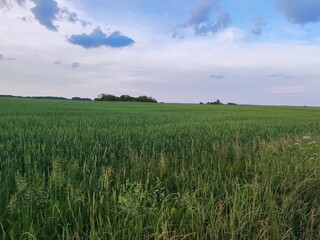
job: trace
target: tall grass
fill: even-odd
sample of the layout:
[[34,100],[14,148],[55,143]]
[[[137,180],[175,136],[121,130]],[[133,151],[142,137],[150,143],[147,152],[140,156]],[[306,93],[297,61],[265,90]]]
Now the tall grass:
[[0,238],[5,239],[320,239],[320,149],[318,143],[320,139],[320,111],[316,108],[185,105],[51,101],[26,99],[1,99],[0,100]]

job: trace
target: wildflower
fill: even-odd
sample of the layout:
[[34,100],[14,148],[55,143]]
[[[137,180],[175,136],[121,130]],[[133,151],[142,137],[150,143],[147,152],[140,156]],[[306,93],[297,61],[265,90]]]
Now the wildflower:
[[303,139],[306,140],[311,139],[311,137],[309,136],[303,136]]
[[314,141],[309,142],[307,144],[309,145],[313,145],[317,143]]

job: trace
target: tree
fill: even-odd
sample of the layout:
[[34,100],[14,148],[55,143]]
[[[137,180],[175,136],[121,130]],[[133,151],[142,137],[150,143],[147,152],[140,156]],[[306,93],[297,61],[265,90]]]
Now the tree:
[[121,95],[120,97],[120,101],[125,101],[125,102],[129,101],[129,102],[133,101],[134,98],[128,95]]
[[207,102],[207,104],[220,105],[224,104],[222,103],[220,103],[222,102],[218,99],[214,102]]
[[220,100],[218,99],[214,102],[213,103],[213,104],[218,105],[222,104]]
[[120,101],[120,98],[113,95],[107,94],[101,94],[98,96],[99,97],[93,100],[97,101]]
[[133,102],[144,102],[157,103],[157,100],[151,97],[145,96],[140,96],[136,98],[128,95],[122,95],[119,97],[113,95],[107,94],[103,94],[103,93],[99,95],[98,98],[95,98],[94,101],[116,101]]

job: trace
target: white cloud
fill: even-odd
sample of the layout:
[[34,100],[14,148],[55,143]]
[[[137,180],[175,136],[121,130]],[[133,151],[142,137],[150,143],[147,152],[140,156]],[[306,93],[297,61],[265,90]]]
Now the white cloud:
[[245,36],[245,34],[242,29],[233,28],[229,27],[231,28],[227,28],[216,35],[217,39],[224,42],[234,42],[243,40]]

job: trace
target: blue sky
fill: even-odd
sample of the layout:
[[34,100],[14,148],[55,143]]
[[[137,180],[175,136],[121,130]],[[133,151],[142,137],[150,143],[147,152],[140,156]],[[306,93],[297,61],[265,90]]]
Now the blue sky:
[[102,0],[0,0],[0,94],[8,94],[28,96],[49,95],[71,97],[76,96],[93,98],[102,93],[119,95],[128,94],[133,96],[146,95],[154,97],[159,101],[168,102],[194,103],[212,101],[219,99],[223,102],[233,102],[247,104],[298,105],[320,106],[320,6],[320,0],[239,0]]

